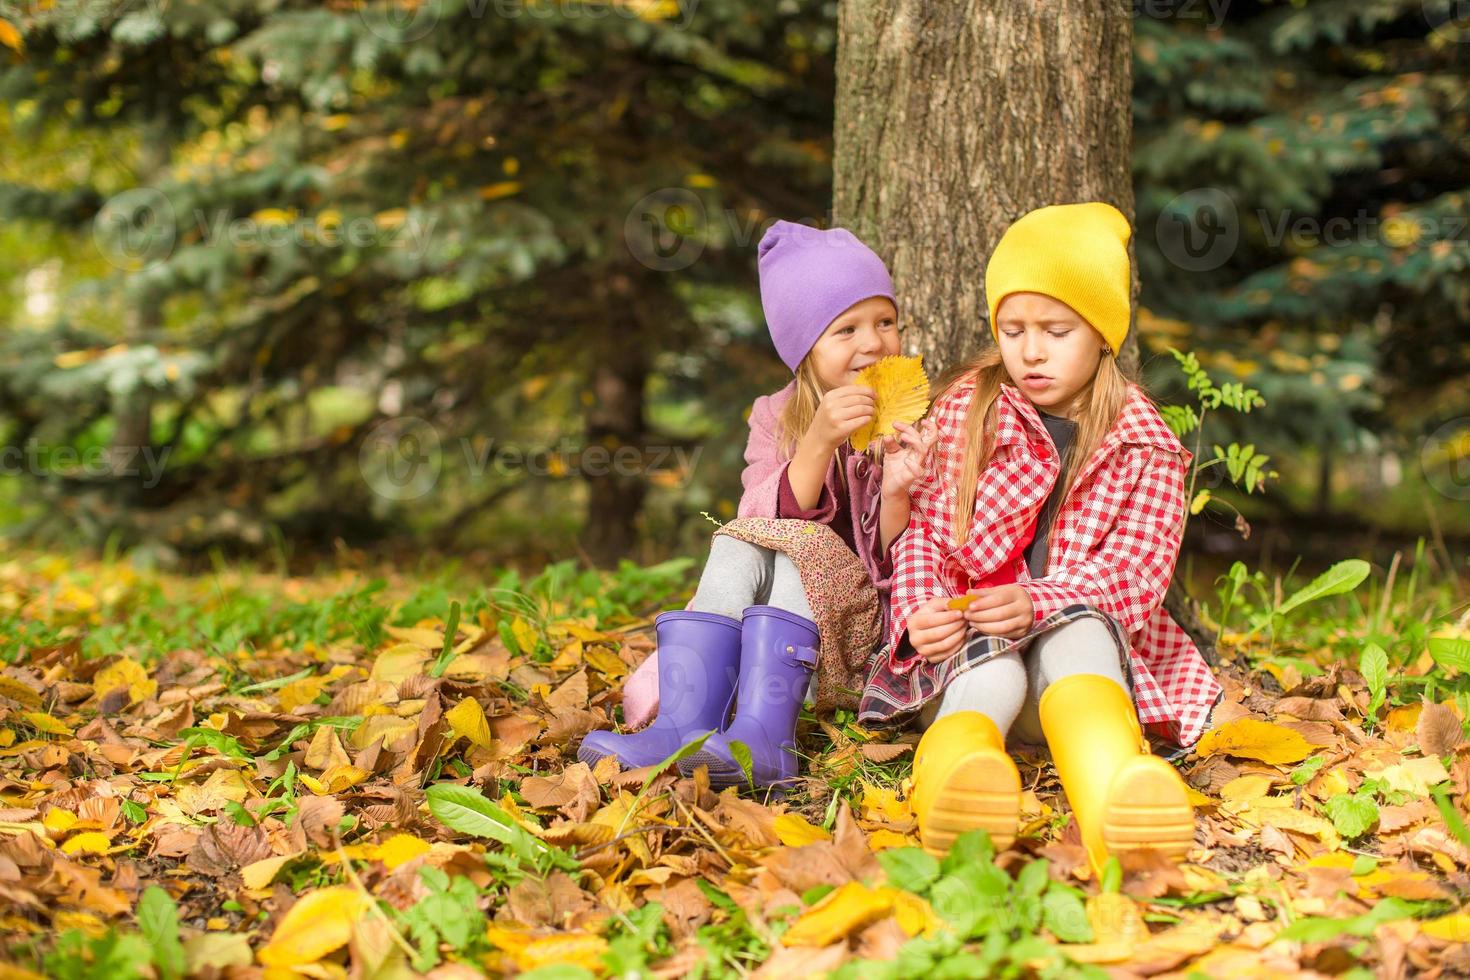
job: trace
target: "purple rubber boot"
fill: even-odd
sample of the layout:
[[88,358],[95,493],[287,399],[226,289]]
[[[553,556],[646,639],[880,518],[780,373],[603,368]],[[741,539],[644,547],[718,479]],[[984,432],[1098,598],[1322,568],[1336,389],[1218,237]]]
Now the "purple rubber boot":
[[661,762],[698,735],[724,727],[731,706],[741,650],[741,622],[731,617],[712,613],[682,610],[663,612],[655,618],[658,664],[659,711],[650,726],[633,734],[619,734],[609,731],[592,731],[585,736],[578,751],[578,759],[592,766],[607,755],[615,756],[624,768],[636,768]]
[[709,738],[700,750],[679,761],[680,772],[691,776],[700,765],[707,766],[712,788],[749,785],[744,771],[732,753],[731,742],[741,742],[750,749],[753,787],[761,789],[793,781],[800,763],[795,752],[795,727],[817,659],[820,642],[817,624],[794,613],[771,606],[754,606],[744,609],[735,720],[725,729]]

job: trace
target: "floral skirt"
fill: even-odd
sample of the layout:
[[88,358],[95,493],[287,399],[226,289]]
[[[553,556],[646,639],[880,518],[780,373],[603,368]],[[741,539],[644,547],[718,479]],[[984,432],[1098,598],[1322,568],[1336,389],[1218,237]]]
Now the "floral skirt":
[[822,641],[816,671],[814,710],[826,714],[837,708],[856,709],[871,659],[881,640],[882,602],[862,561],[831,527],[804,520],[751,517],[730,521],[714,532],[785,553],[798,571]]

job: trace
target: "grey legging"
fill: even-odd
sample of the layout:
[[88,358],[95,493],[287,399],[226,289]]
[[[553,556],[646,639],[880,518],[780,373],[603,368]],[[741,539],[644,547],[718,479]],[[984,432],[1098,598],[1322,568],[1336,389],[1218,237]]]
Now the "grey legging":
[[745,608],[754,605],[771,605],[809,619],[815,619],[796,567],[784,553],[737,539],[728,535],[716,535],[690,609],[697,611],[716,613],[740,619]]
[[932,699],[920,712],[920,726],[926,728],[939,718],[956,711],[975,710],[986,714],[1004,734],[1016,725],[1015,735],[1026,741],[1041,744],[1045,741],[1036,707],[1045,687],[1065,676],[1082,673],[1108,676],[1127,691],[1116,644],[1109,629],[1097,618],[1079,619],[1051,630],[1032,641],[1023,654],[1014,650],[985,662],[955,677],[939,697]]

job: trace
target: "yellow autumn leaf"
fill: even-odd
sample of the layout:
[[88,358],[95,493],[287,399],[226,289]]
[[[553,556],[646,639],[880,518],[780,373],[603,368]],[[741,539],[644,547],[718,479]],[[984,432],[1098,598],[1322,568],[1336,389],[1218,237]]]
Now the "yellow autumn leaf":
[[277,208],[268,208],[259,210],[251,215],[251,220],[260,225],[286,225],[295,219],[295,209],[290,210]]
[[73,856],[88,853],[105,854],[111,845],[111,840],[107,834],[99,831],[90,831],[73,836],[61,845],[61,849],[65,854]]
[[477,747],[487,749],[491,748],[492,738],[489,726],[482,707],[475,698],[467,696],[447,712],[444,717],[456,735],[465,738]]
[[1252,718],[1239,718],[1206,733],[1197,743],[1196,752],[1202,757],[1222,754],[1236,757],[1253,759],[1276,765],[1298,762],[1313,754],[1317,749],[1294,729]]
[[629,674],[629,667],[615,653],[605,647],[595,646],[585,649],[584,660],[588,665],[611,681],[615,681]]
[[428,852],[432,848],[429,843],[408,833],[398,833],[375,848],[374,856],[392,870]]
[[57,834],[64,833],[77,823],[79,818],[75,814],[58,807],[54,807],[46,811],[42,818],[42,823],[47,830]]
[[284,865],[298,855],[294,854],[278,855],[256,861],[244,866],[240,870],[241,879],[247,888],[257,890],[267,888],[271,883],[275,876]]
[[375,215],[375,222],[381,229],[392,230],[402,225],[406,219],[407,211],[403,208],[396,208],[380,212]]
[[397,683],[411,676],[417,676],[429,658],[429,653],[422,647],[412,643],[399,643],[380,653],[375,660],[370,675],[372,681]]
[[338,764],[324,770],[319,781],[323,788],[323,795],[335,794],[356,785],[369,777],[371,773],[367,770],[354,765],[344,765]]
[[1470,943],[1470,912],[1461,911],[1421,922],[1420,928],[1423,933],[1434,938],[1459,943]]
[[141,664],[129,659],[121,659],[101,669],[94,678],[93,686],[94,692],[99,698],[119,687],[127,687],[131,704],[151,698],[157,691],[157,683],[149,678],[146,670]]
[[886,893],[892,902],[895,919],[906,935],[912,937],[921,933],[926,937],[931,936],[944,928],[944,922],[934,911],[928,901],[917,895],[894,888],[885,886],[882,891]]
[[511,623],[511,632],[518,648],[523,654],[531,654],[536,649],[539,638],[537,631],[522,617],[516,616]]
[[813,825],[800,815],[795,813],[782,813],[775,818],[774,823],[775,832],[782,843],[788,846],[797,847],[831,839],[831,834],[824,829]]
[[355,888],[347,886],[333,886],[308,893],[290,908],[277,927],[268,944],[258,951],[260,964],[270,967],[291,967],[312,964],[346,944],[350,938],[353,925],[368,908],[369,899]]
[[1220,788],[1220,799],[1233,802],[1256,799],[1267,796],[1272,784],[1272,778],[1263,774],[1247,774],[1231,780]]
[[559,964],[577,966],[589,971],[596,971],[602,968],[601,958],[607,949],[607,941],[600,936],[589,933],[574,933],[542,937],[533,940],[513,952],[512,956],[520,969],[528,971]]
[[521,181],[504,181],[480,187],[478,192],[481,200],[489,201],[511,196],[519,192],[522,187]]
[[21,713],[21,718],[38,731],[48,734],[68,736],[72,734],[71,729],[59,720],[47,713],[38,711],[29,711]]
[[0,696],[7,697],[29,708],[39,708],[41,704],[41,697],[40,693],[17,679],[7,676],[0,676]]
[[868,835],[868,843],[871,850],[875,852],[889,848],[918,846],[918,841],[913,837],[886,829],[879,829]]
[[13,24],[6,20],[0,18],[0,43],[18,52],[23,50],[23,41],[20,34]]
[[888,915],[893,909],[892,897],[883,891],[872,889],[856,881],[850,881],[831,892],[805,911],[782,936],[782,943],[787,946],[809,946],[824,947]]
[[310,676],[290,682],[279,689],[277,696],[281,711],[290,713],[299,707],[316,701],[328,679],[320,676]]
[[863,819],[898,824],[910,821],[913,816],[909,801],[898,799],[897,793],[894,789],[882,788],[862,781],[863,791],[861,806]]
[[856,452],[866,451],[872,442],[895,433],[894,422],[912,424],[922,417],[929,405],[929,381],[922,367],[922,355],[910,356],[895,355],[883,358],[863,369],[853,383],[874,388],[876,396],[875,413],[871,421],[853,432],[848,440]]

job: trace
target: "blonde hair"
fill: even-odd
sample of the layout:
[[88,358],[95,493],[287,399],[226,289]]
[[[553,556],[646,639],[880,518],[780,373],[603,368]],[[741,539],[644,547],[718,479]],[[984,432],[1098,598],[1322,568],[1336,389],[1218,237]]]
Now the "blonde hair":
[[[956,543],[967,541],[974,513],[976,491],[980,474],[989,462],[994,451],[997,422],[996,404],[1002,382],[1020,388],[1006,369],[998,346],[992,345],[975,357],[946,373],[938,386],[941,397],[971,381],[975,386],[966,415],[964,447],[952,524]],[[1067,493],[1081,466],[1097,449],[1117,419],[1127,399],[1129,383],[1138,383],[1126,376],[1110,352],[1100,357],[1096,373],[1080,395],[1077,436],[1064,456],[1058,482]]]

